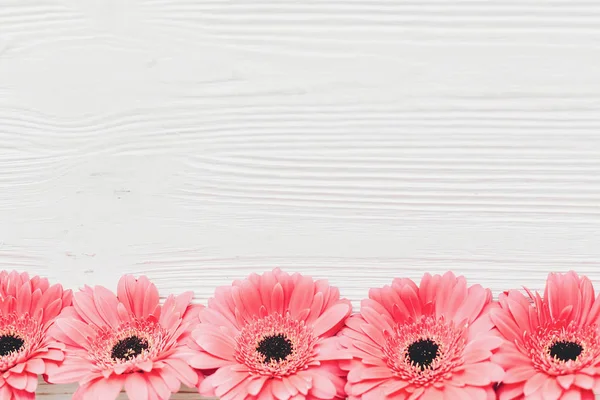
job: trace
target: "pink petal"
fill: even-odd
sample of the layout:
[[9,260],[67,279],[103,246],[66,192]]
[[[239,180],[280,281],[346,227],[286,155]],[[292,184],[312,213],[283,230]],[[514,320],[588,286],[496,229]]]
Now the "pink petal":
[[148,382],[144,379],[143,374],[139,373],[132,373],[127,375],[125,382],[125,389],[130,400],[148,400]]
[[501,365],[506,368],[511,368],[514,366],[524,367],[529,366],[533,369],[530,358],[528,358],[518,351],[514,345],[507,342],[503,344],[502,352],[495,353],[492,357],[492,361],[497,363]]
[[126,307],[123,303],[118,303],[116,311],[119,318],[121,322],[129,322],[131,318],[129,312]]
[[81,321],[65,318],[59,318],[54,323],[56,327],[60,329],[69,340],[70,341],[65,343],[75,346],[86,348],[90,337],[94,337],[94,332],[90,326]]
[[410,383],[404,380],[394,379],[393,380],[389,380],[382,385],[381,388],[384,394],[388,396],[392,395],[405,388],[409,385],[409,384]]
[[581,399],[584,400],[593,400],[598,399],[593,391],[582,391],[581,394]]
[[298,375],[290,375],[289,378],[290,381],[300,393],[306,396],[307,395],[310,388],[311,383],[305,379]]
[[408,398],[408,400],[413,400],[417,399],[421,396],[425,389],[422,387],[417,387]]
[[219,382],[214,375],[208,378],[214,378],[213,384],[215,387],[215,394],[220,398],[225,398],[229,391],[235,388],[239,385],[244,385],[245,388],[244,382],[249,381],[250,377],[247,373],[239,372],[233,372],[224,377],[221,377]]
[[581,388],[586,389],[592,389],[594,386],[595,381],[593,377],[590,376],[585,374],[580,373],[575,376],[575,385]]
[[26,370],[32,373],[37,374],[41,374],[45,373],[46,368],[43,360],[38,358],[32,358],[27,361]]
[[200,369],[214,369],[228,365],[232,364],[233,360],[225,360],[221,358],[217,357],[205,352],[197,352],[193,357],[189,359],[189,363],[192,367]]
[[61,369],[56,369],[48,373],[48,382],[59,384],[77,382],[87,375],[89,375],[93,366],[90,362],[79,357],[73,357],[71,358],[66,358],[60,368]]
[[428,387],[419,399],[420,400],[443,400],[444,398],[444,392],[439,390],[434,387]]
[[19,389],[25,389],[27,385],[27,375],[25,374],[7,373],[9,374],[5,378],[8,384],[14,388]]
[[[57,284],[50,287],[44,291],[40,291],[43,293],[36,302],[34,299],[38,296],[32,296],[31,311],[33,311],[37,308],[41,308],[45,309],[47,306],[58,298],[61,298],[61,294],[64,294],[62,286]],[[37,290],[33,293],[37,292]]]
[[279,282],[274,286],[271,301],[271,307],[272,311],[277,313],[283,316],[284,304],[285,300],[284,293],[282,286]]
[[171,368],[163,368],[160,374],[161,377],[166,385],[172,393],[178,392],[181,386],[181,383],[177,376],[172,370]]
[[5,374],[10,373],[17,373],[19,374],[23,372],[25,368],[25,363],[18,363],[7,371],[4,372]]
[[315,357],[316,360],[323,361],[328,360],[333,361],[337,361],[343,359],[351,359],[352,357],[349,353],[343,349],[340,343],[340,339],[337,337],[331,337],[323,340],[320,344],[318,348],[318,353]]
[[574,389],[574,388],[565,392],[561,398],[561,400],[582,400],[582,392],[578,389]]
[[379,330],[375,327],[371,325],[367,324],[363,324],[362,326],[361,324],[361,330],[375,343],[385,343],[385,338],[382,331]]
[[522,333],[519,328],[510,315],[506,310],[501,309],[497,309],[492,311],[490,315],[492,321],[496,326],[505,339],[510,342],[514,342],[516,339],[520,339]]
[[171,358],[163,361],[168,365],[171,366],[180,380],[189,387],[192,387],[196,385],[198,380],[198,376],[187,363],[183,361],[178,359]]
[[447,385],[443,386],[444,400],[465,399],[469,399],[468,394],[463,391],[462,388],[457,387],[452,385]]
[[248,383],[247,387],[247,391],[249,395],[256,396],[259,394],[263,387],[263,386],[268,378],[264,376],[263,376],[256,378]]
[[162,376],[153,374],[148,374],[147,379],[154,390],[157,394],[160,399],[167,399],[171,396],[171,392],[166,384],[162,378]]
[[470,323],[474,321],[481,313],[485,306],[489,301],[490,294],[489,289],[485,289],[480,285],[473,285],[468,290],[467,297],[453,318],[454,323],[459,323],[465,320]]
[[89,385],[89,389],[95,396],[95,398],[105,400],[113,400],[117,398],[123,387],[123,378],[112,378],[110,379],[99,379],[90,383]]
[[[529,305],[526,306],[515,300],[512,297],[516,291],[511,292],[506,300],[506,303],[517,325],[521,332],[524,331],[531,332],[532,330],[529,321],[529,315],[528,313]],[[522,294],[518,294],[522,297]]]
[[472,364],[490,359],[492,355],[492,352],[488,350],[479,348],[480,349],[476,348],[470,351],[465,351],[464,360],[464,364]]
[[194,340],[205,350],[212,355],[225,360],[234,360],[234,355],[235,343],[231,337],[227,337],[224,333],[214,326],[210,325],[201,324],[192,333]]
[[362,307],[360,312],[363,317],[368,323],[372,325],[381,332],[385,330],[391,331],[392,327],[388,323],[383,317],[383,316],[372,308],[367,306],[366,307]]
[[568,375],[560,375],[556,377],[557,382],[565,389],[569,389],[574,382],[575,380],[575,375],[570,374]]
[[312,324],[320,315],[324,304],[324,300],[323,293],[319,292],[320,293],[316,293],[312,301],[309,314],[305,322],[308,324]]
[[444,302],[444,307],[442,308],[446,311],[442,314],[438,314],[438,316],[445,315],[452,316],[458,311],[460,307],[463,303],[466,298],[467,294],[467,285],[465,277],[456,277],[454,286],[449,292],[449,298],[447,302]]
[[276,283],[276,280],[272,272],[267,271],[261,277],[257,276],[253,278],[258,285],[258,289],[260,293],[261,298],[261,302],[267,309],[268,315],[275,310],[271,310],[271,296],[273,292],[273,289]]
[[313,326],[313,333],[315,336],[319,336],[323,335],[333,328],[340,324],[351,312],[351,305],[344,303],[340,303],[326,310],[315,322]]
[[524,396],[528,396],[536,392],[545,382],[548,377],[545,373],[538,372],[526,381],[524,388]]
[[421,315],[421,305],[417,294],[418,288],[411,280],[408,280],[408,284],[403,285],[400,291],[400,296],[403,302],[406,306],[409,312],[409,315],[416,317]]
[[497,390],[498,400],[505,400],[522,399],[523,390],[523,386],[520,382],[519,384],[501,384]]
[[93,295],[86,291],[80,291],[74,294],[73,305],[77,311],[79,315],[85,322],[93,324],[99,327],[102,327],[106,325],[104,321],[100,315],[99,315],[93,300]]
[[418,291],[421,303],[422,304],[427,304],[433,302],[437,289],[440,276],[438,275],[432,277],[429,273],[425,273],[421,280]]
[[153,363],[152,360],[146,360],[138,362],[135,365],[141,370],[145,372],[149,372],[152,371],[153,367]]
[[250,316],[258,316],[260,311],[261,304],[261,300],[260,293],[257,287],[253,283],[248,280],[244,280],[242,284],[241,289],[242,296],[246,307],[246,309]]
[[282,400],[286,400],[290,398],[293,394],[283,382],[280,378],[276,378],[269,381],[272,392],[276,399]]
[[394,376],[393,372],[391,371],[389,367],[373,367],[360,370],[354,370],[350,372],[359,371],[361,372],[357,374],[353,374],[348,376],[348,381],[352,383],[359,382],[363,380],[378,379],[386,379],[390,378]]
[[336,388],[332,381],[325,375],[316,371],[312,375],[312,384],[311,393],[315,396],[322,399],[330,399],[334,398],[337,392]]
[[52,348],[47,351],[47,352],[42,354],[40,357],[46,359],[46,360],[61,361],[65,358],[65,354],[62,350],[56,349],[52,349]]
[[31,306],[31,300],[32,294],[31,289],[31,285],[29,281],[25,281],[21,287],[17,296],[17,313],[22,314],[29,313]]
[[487,350],[489,351],[497,349],[506,342],[501,338],[496,336],[486,335],[481,335],[468,343],[465,349],[465,352],[469,352],[475,349],[482,350]]
[[229,320],[225,315],[208,307],[201,310],[199,314],[199,318],[202,323],[210,324],[219,327],[225,327],[232,331],[237,332],[238,328],[236,323]]
[[[158,290],[154,284],[147,285],[147,288],[144,297],[143,304],[142,313],[141,317],[145,318],[152,314],[155,309],[159,304],[160,299]],[[146,278],[142,277],[140,278]]]
[[503,382],[508,384],[513,383],[522,382],[530,379],[536,374],[536,370],[530,365],[525,365],[523,366],[518,366],[507,370],[505,375],[503,379]]
[[546,381],[542,389],[542,397],[546,400],[558,400],[562,394],[562,390],[559,385],[555,379],[550,378],[546,380]]
[[[43,310],[43,314],[42,323],[45,323],[53,319],[58,315],[59,315],[64,306],[62,299],[58,298],[57,298],[47,306]],[[39,311],[39,308],[38,310],[35,311]]]
[[467,339],[470,341],[476,339],[479,335],[487,333],[494,328],[494,324],[491,317],[491,311],[499,308],[495,307],[494,303],[489,303],[484,309],[481,315],[468,326],[468,335]]
[[[38,376],[36,375],[30,374],[26,374],[28,381],[24,392],[35,393],[36,390],[38,385]],[[32,397],[33,398],[36,396]]]
[[299,393],[298,389],[295,386],[289,379],[289,377],[285,376],[287,377],[282,377],[282,381],[283,383],[286,387],[289,393],[291,393],[291,398],[297,397],[295,396],[299,394]]
[[305,309],[309,309],[314,295],[314,283],[311,277],[303,276],[296,285],[290,299],[289,309],[291,317],[297,317],[300,312]]
[[600,296],[598,296],[594,302],[586,318],[586,322],[584,323],[587,325],[597,324],[600,316]]
[[491,362],[483,362],[481,363],[473,364],[463,371],[461,377],[461,381],[469,385],[480,386],[488,385],[493,382],[497,382],[501,381],[504,375],[504,370],[499,366]]
[[94,303],[97,311],[104,321],[106,325],[110,326],[114,329],[119,328],[120,322],[117,312],[117,305],[119,304],[116,296],[109,290],[100,286],[95,287],[94,299]]
[[129,313],[133,314],[134,312],[132,305],[133,303],[133,295],[135,294],[133,291],[135,282],[135,278],[131,275],[125,275],[120,278],[118,283],[117,290],[117,296],[119,301],[123,304],[127,311]]

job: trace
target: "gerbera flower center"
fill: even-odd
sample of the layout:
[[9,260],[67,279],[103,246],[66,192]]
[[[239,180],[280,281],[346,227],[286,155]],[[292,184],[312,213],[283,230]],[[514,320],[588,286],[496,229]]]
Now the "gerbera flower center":
[[284,360],[291,354],[292,354],[293,348],[292,342],[282,334],[276,334],[278,335],[267,336],[260,341],[256,349],[260,353],[265,356],[264,362],[268,363],[273,360],[277,362]]
[[430,339],[421,339],[415,342],[414,342],[408,346],[406,352],[406,356],[409,360],[411,364],[415,364],[423,370],[431,365],[433,361],[437,358],[439,346],[435,342]]
[[120,371],[127,373],[139,371],[138,363],[154,360],[163,351],[168,351],[174,342],[169,340],[169,332],[163,328],[153,319],[133,319],[115,329],[107,326],[96,330],[96,336],[90,341],[89,358],[101,369],[112,369],[118,366]]
[[530,356],[533,363],[538,370],[543,371],[551,375],[559,375],[570,374],[595,364],[600,357],[600,339],[597,325],[581,327],[575,321],[566,325],[562,322],[551,322],[544,326],[540,326],[536,331],[525,334],[523,341],[517,341],[516,344],[522,353]]
[[396,326],[393,332],[387,332],[386,341],[383,347],[386,362],[391,371],[399,378],[417,386],[428,385],[446,379],[451,375],[455,368],[463,364],[463,353],[466,345],[465,328],[456,326],[452,322],[447,322],[442,318],[438,319],[424,316],[418,320],[411,323],[400,324]]
[[0,372],[3,372],[11,368],[21,359],[37,349],[42,340],[45,333],[44,328],[37,319],[31,318],[28,314],[20,315],[16,313],[9,314],[0,316]]
[[4,335],[0,336],[0,356],[4,357],[5,356],[19,351],[23,348],[24,344],[24,340],[20,337],[16,335],[12,334],[7,334],[9,335]]
[[578,356],[582,353],[583,347],[579,344],[575,342],[565,341],[557,341],[550,347],[549,351],[550,355],[554,358],[556,358],[562,361],[576,360]]
[[111,356],[113,359],[118,361],[127,360],[134,358],[141,354],[143,351],[148,349],[149,345],[147,340],[140,338],[136,336],[131,336],[118,341],[113,347],[111,352]]
[[304,322],[293,319],[287,315],[272,314],[249,323],[244,327],[236,339],[235,357],[238,362],[247,366],[251,374],[255,375],[276,376],[285,376],[293,374],[299,370],[318,363],[314,358],[314,349],[318,339],[312,335],[312,331]]

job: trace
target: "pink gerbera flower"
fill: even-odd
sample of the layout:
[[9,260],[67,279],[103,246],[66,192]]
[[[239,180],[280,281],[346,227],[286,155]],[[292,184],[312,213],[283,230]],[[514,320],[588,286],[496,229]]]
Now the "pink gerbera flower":
[[391,286],[370,290],[369,299],[363,300],[360,313],[348,319],[346,328],[340,333],[343,346],[354,356],[353,360],[341,363],[343,368],[349,371],[346,389],[350,400],[416,400],[495,399],[493,385],[503,377],[503,369],[491,362],[491,357],[502,342],[493,326],[489,313],[494,306],[490,290],[477,285],[468,287],[465,279],[449,272],[442,276],[425,274],[419,287],[411,279],[395,279]]
[[551,273],[548,278],[543,298],[538,293],[534,294],[527,290],[528,298],[515,289],[499,296],[501,308],[494,311],[492,318],[501,333],[507,341],[493,359],[507,370],[498,392],[500,400],[521,399],[542,399],[546,400],[567,399],[594,399],[594,393],[600,394],[600,298],[596,298],[592,284],[587,277],[579,277],[574,271],[566,274]]
[[127,274],[120,279],[116,295],[104,287],[86,287],[74,295],[73,306],[65,309],[56,321],[51,334],[66,345],[66,357],[64,363],[48,375],[51,383],[63,383],[78,382],[80,386],[74,395],[74,399],[106,400],[115,399],[124,387],[131,400],[162,400],[170,398],[171,394],[178,391],[182,382],[191,387],[196,386],[200,376],[188,364],[188,359],[191,354],[186,342],[190,336],[193,323],[197,320],[197,307],[190,304],[194,293],[188,292],[176,297],[172,295],[167,298],[164,305],[160,305],[157,288],[145,276],[137,279]]
[[64,307],[71,304],[71,290],[65,290],[58,284],[51,286],[47,279],[36,276],[29,278],[28,274],[2,271],[0,277],[0,400],[17,400],[34,399],[38,381],[37,374],[46,374],[51,367],[61,362],[64,358],[63,345],[52,339],[47,333],[54,320]]
[[232,286],[217,288],[215,296],[200,313],[200,324],[193,333],[197,354],[190,362],[196,368],[217,371],[202,382],[199,387],[200,394],[218,397],[222,400],[321,399],[343,398],[344,373],[339,368],[337,360],[342,357],[335,335],[351,312],[351,305],[348,300],[340,299],[338,290],[322,280],[316,281],[300,274],[289,275],[277,269],[262,275],[253,274],[245,281],[235,281]]

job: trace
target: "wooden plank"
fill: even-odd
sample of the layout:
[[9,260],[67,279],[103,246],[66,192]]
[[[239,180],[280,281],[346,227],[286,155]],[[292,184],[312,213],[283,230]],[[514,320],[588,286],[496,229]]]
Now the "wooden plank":
[[[147,274],[164,295],[193,289],[196,302],[205,303],[216,286],[277,266],[331,280],[356,307],[371,287],[386,284],[396,275],[418,279],[424,271],[441,272],[451,269],[498,292],[523,285],[540,291],[548,271],[574,269],[600,282],[600,2],[588,0],[302,0],[227,1],[223,0],[0,0],[0,268],[28,270],[75,289],[89,283],[114,288],[122,273]],[[74,387],[41,387],[39,399],[66,398]]]

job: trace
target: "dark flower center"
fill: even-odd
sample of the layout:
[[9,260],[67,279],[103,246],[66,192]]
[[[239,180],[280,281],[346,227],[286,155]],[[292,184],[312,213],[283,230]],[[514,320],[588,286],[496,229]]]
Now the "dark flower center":
[[583,347],[579,344],[574,342],[564,341],[558,341],[553,343],[549,350],[550,355],[554,358],[556,358],[562,361],[576,360],[578,356],[582,353]]
[[407,357],[411,364],[417,365],[422,370],[429,367],[433,361],[437,358],[439,346],[433,341],[429,339],[422,339],[415,342],[408,346],[405,356]]
[[267,336],[262,339],[257,346],[256,350],[265,357],[264,363],[268,363],[272,360],[278,362],[287,358],[293,352],[293,346],[291,341],[282,334],[276,334],[278,335]]
[[4,335],[0,337],[0,356],[5,356],[10,354],[14,352],[18,352],[24,345],[24,340],[18,336],[12,335]]
[[112,359],[119,361],[123,361],[132,359],[141,354],[143,350],[147,350],[149,346],[147,340],[140,338],[136,336],[132,336],[118,341],[112,349],[111,354]]

